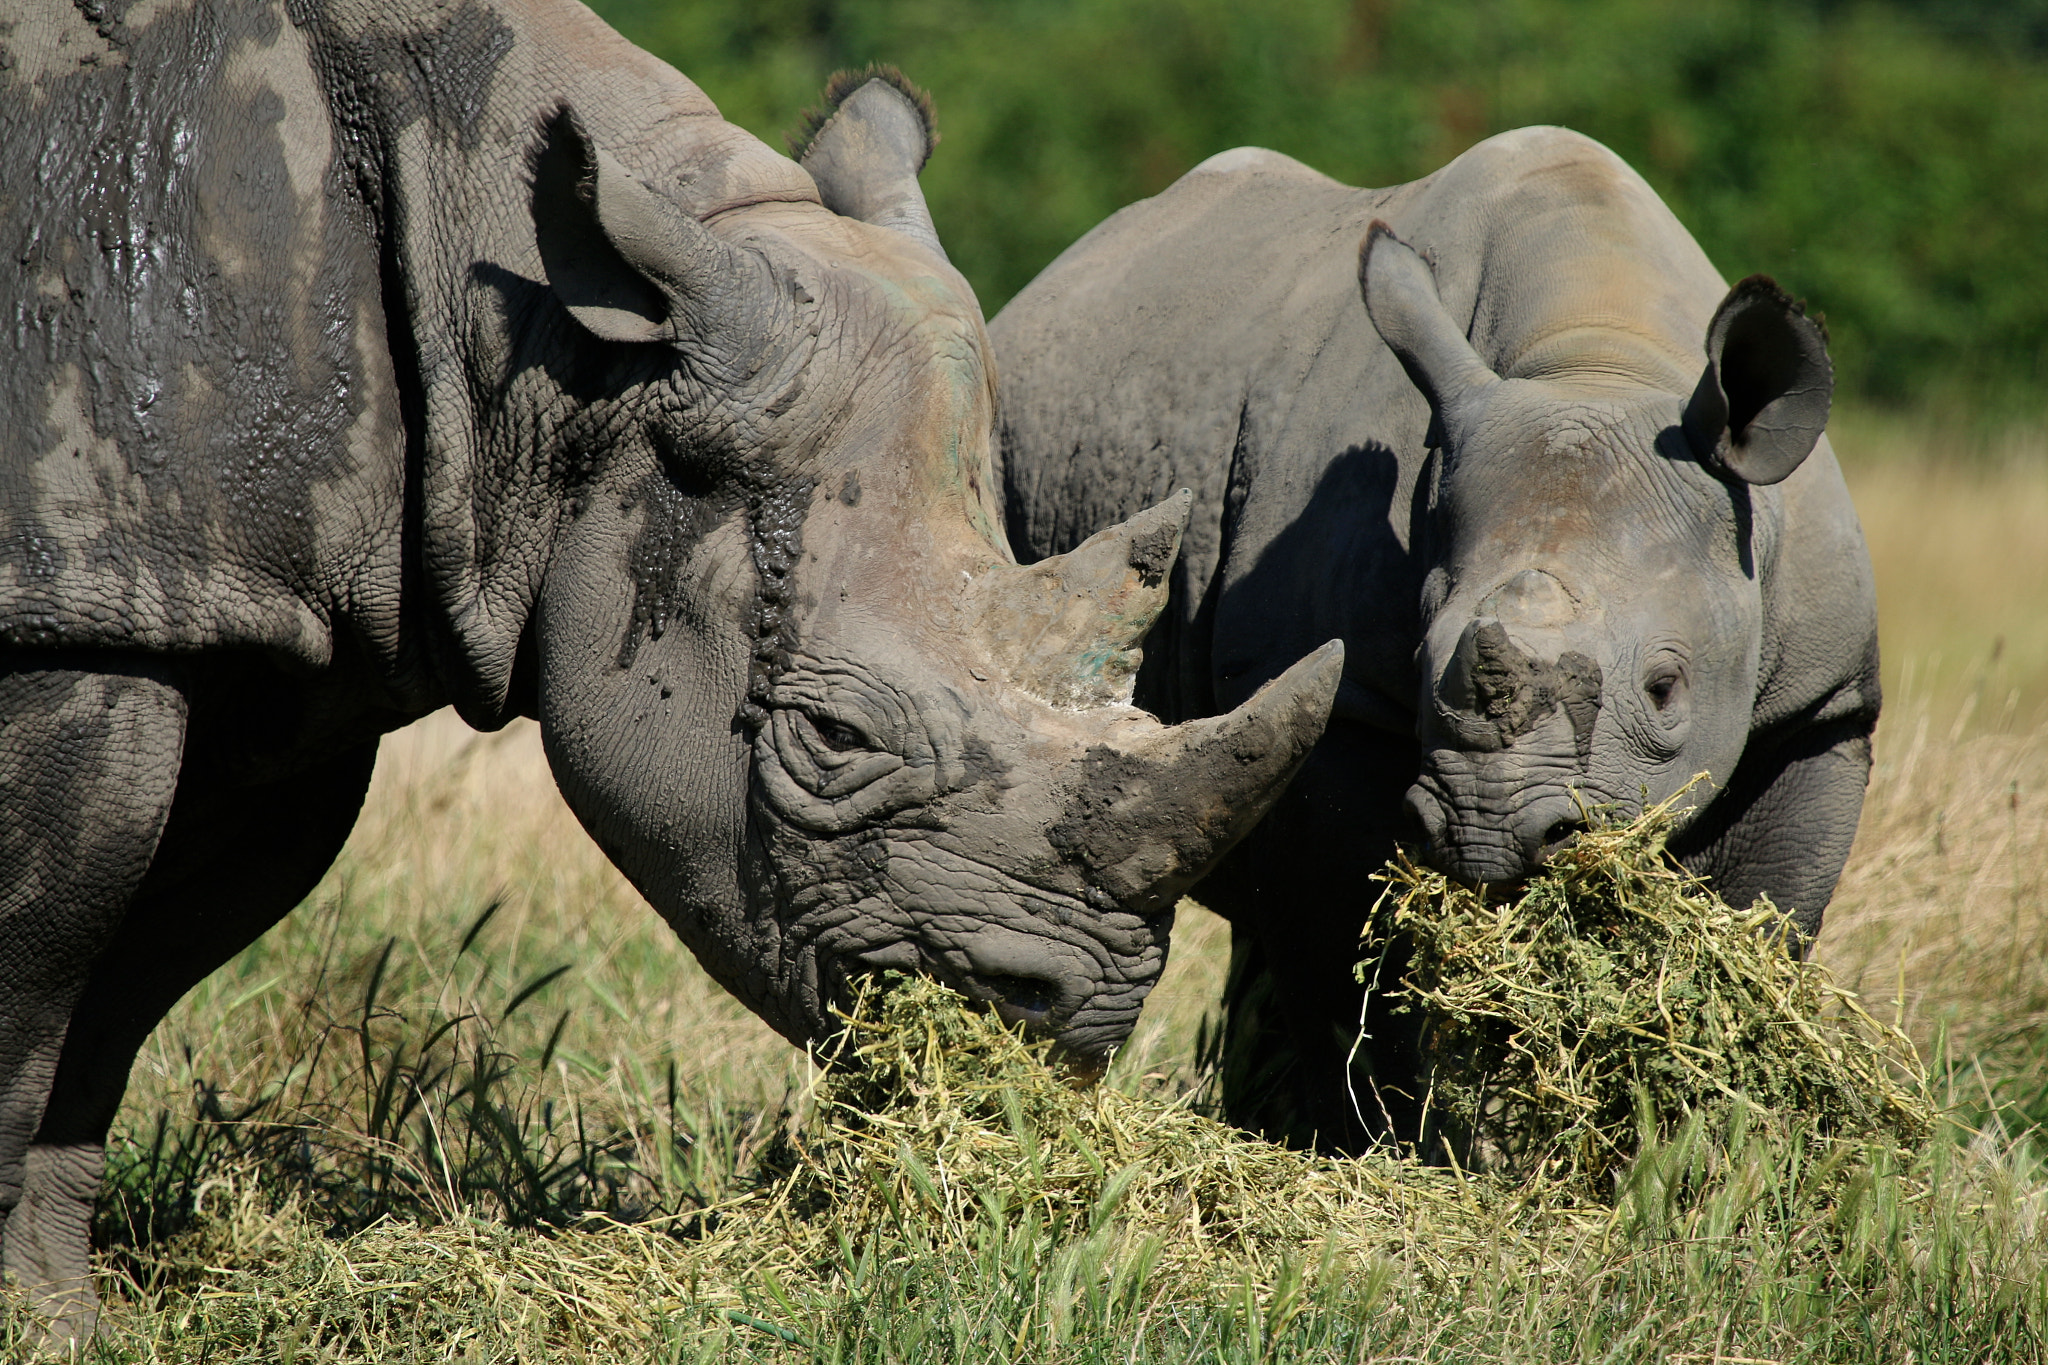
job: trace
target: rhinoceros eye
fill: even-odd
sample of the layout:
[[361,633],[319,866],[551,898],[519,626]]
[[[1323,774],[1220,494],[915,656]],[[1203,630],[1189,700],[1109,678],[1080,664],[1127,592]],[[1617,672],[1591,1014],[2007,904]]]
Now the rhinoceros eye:
[[888,818],[935,795],[932,763],[911,764],[873,732],[881,728],[830,714],[813,698],[803,704],[774,707],[756,738],[754,773],[763,796],[778,813],[813,833],[841,834]]
[[1677,668],[1668,666],[1654,670],[1644,685],[1644,692],[1659,712],[1669,711],[1682,695],[1684,681],[1683,672]]
[[835,752],[847,752],[872,748],[866,736],[852,726],[830,718],[813,718],[813,725],[819,737],[826,746]]

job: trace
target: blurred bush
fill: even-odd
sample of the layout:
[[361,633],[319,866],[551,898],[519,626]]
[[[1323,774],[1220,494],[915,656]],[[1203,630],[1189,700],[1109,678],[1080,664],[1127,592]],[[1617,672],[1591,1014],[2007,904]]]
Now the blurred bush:
[[1250,5],[1237,0],[597,0],[604,17],[694,78],[732,119],[777,145],[833,69],[876,61],[898,64],[936,95],[945,142],[925,177],[940,232],[991,314],[1068,243],[1120,206],[1161,189],[1206,155],[1244,143],[1275,147],[1353,185],[1385,185],[1420,177],[1493,132],[1534,123],[1564,123],[1606,142],[1651,180],[1729,278],[1764,269],[1827,315],[1845,395],[1868,406],[1932,408],[1951,417],[2039,419],[2048,384],[2048,0],[1298,0]]

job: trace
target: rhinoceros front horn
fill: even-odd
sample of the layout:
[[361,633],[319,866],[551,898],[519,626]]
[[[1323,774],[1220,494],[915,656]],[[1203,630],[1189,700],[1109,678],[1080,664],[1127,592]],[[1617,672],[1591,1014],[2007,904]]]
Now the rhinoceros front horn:
[[[1146,731],[1093,746],[1080,759],[1049,837],[1061,856],[1126,907],[1142,912],[1169,907],[1251,828],[1273,804],[1322,734],[1341,678],[1343,643],[1333,640],[1269,683],[1238,709],[1226,715]],[[989,573],[977,584],[979,628],[988,655],[1013,685],[1055,706],[1077,711],[1128,704],[1141,656],[1139,644],[1168,599],[1168,579],[1192,503],[1192,493],[1185,491],[1063,554],[1028,567],[1008,566]]]
[[1126,748],[1096,747],[1082,760],[1080,780],[1063,817],[1048,832],[1055,848],[1127,908],[1144,913],[1170,907],[1256,824],[1282,792],[1324,731],[1341,676],[1345,648],[1334,639],[1272,681],[1234,712],[1163,729]]

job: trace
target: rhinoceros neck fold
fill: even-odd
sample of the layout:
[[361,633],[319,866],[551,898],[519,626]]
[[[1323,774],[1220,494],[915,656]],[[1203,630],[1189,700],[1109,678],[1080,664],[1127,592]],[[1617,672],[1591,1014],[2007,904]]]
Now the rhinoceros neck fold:
[[1726,287],[1709,260],[1641,176],[1603,145],[1560,129],[1529,129],[1489,138],[1436,175],[1425,196],[1443,223],[1419,234],[1435,250],[1445,305],[1456,318],[1469,320],[1471,341],[1488,365],[1502,377],[1642,385],[1682,395],[1690,393],[1703,359],[1700,342],[1714,301]]

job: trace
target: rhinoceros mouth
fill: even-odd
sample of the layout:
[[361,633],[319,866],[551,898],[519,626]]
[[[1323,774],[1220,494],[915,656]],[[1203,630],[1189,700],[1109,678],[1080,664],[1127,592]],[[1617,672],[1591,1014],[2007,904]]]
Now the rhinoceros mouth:
[[989,1006],[1007,1023],[1026,1025],[1035,1032],[1051,1034],[1075,1011],[1058,982],[1050,976],[956,969],[947,959],[958,955],[936,951],[917,941],[905,940],[877,950],[860,953],[847,959],[844,974],[852,994],[857,994],[860,983],[873,980],[893,971],[910,972],[934,978],[970,999]]
[[1057,1017],[1068,1012],[1061,1009],[1056,985],[1047,979],[1007,974],[970,974],[967,978],[969,996],[989,1003],[1005,1022],[1025,1025],[1035,1030],[1047,1030],[1056,1026]]
[[1551,858],[1572,844],[1587,826],[1590,812],[1606,805],[1600,796],[1579,783],[1566,787],[1544,782],[1511,789],[1505,799],[1487,804],[1459,797],[1457,785],[1429,762],[1403,802],[1418,836],[1424,861],[1458,882],[1501,889],[1518,888],[1543,870]]
[[921,951],[918,944],[905,943],[847,960],[834,1003],[842,1013],[849,1012],[867,984],[891,971],[911,971],[939,980],[990,1011],[1006,1024],[1023,1027],[1031,1038],[1047,1040],[1053,1044],[1050,1061],[1072,1081],[1085,1084],[1099,1080],[1136,1024],[1149,982],[1135,989],[1128,1001],[1111,1008],[1072,1006],[1063,1002],[1059,983],[1049,978],[1012,974],[953,971],[939,958]]
[[[785,940],[788,980],[803,983],[799,1004],[817,1038],[838,1031],[840,1014],[853,1005],[864,981],[895,970],[929,976],[990,1009],[997,1017],[1055,1043],[1066,1069],[1085,1074],[1097,1073],[1136,1025],[1142,1003],[1164,966],[1170,924],[1121,912],[1106,914],[1069,895],[1030,886],[1006,875],[990,896],[961,904],[950,899],[926,902],[907,885],[872,885],[858,903],[843,902],[819,886],[814,906],[791,925]],[[991,903],[1003,906],[1000,921],[990,920]]]

